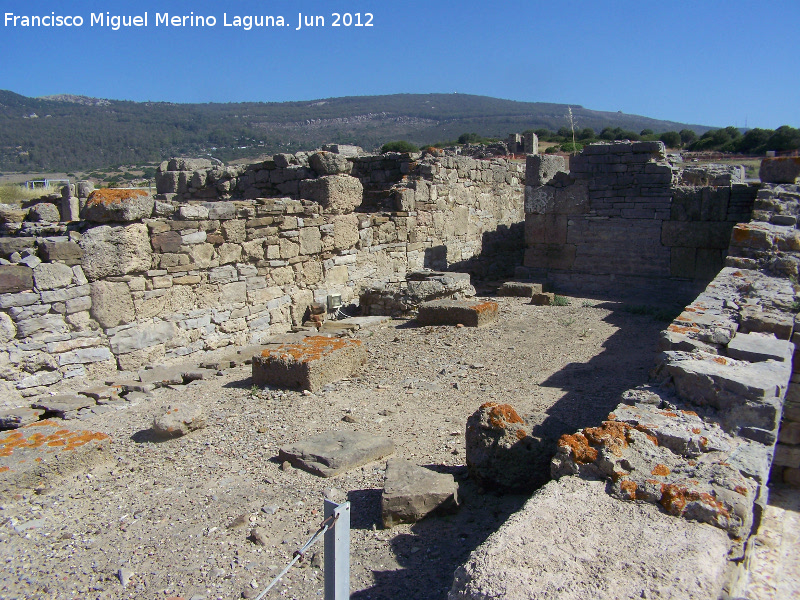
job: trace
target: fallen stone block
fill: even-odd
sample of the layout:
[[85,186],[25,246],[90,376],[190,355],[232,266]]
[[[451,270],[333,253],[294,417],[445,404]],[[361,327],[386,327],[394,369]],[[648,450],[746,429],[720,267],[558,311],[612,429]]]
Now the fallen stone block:
[[773,336],[754,333],[736,333],[727,346],[727,353],[731,358],[753,362],[760,362],[769,360],[784,361],[791,361],[795,345],[785,340],[777,339]]
[[388,528],[400,523],[414,523],[435,511],[445,511],[458,507],[458,487],[451,474],[438,473],[429,469],[415,465],[405,459],[393,458],[387,461],[384,488],[381,501],[381,509],[383,525]]
[[543,285],[539,283],[521,282],[505,282],[500,287],[496,293],[500,296],[525,297],[530,298],[535,294],[542,293],[543,291]]
[[644,598],[678,598],[700,600],[715,600],[720,597],[726,582],[727,554],[731,544],[724,532],[708,525],[674,518],[645,503],[621,502],[605,493],[605,482],[568,477],[548,484],[536,492],[527,503],[472,553],[466,563],[456,570],[448,600],[551,600],[557,598],[605,600]]
[[56,395],[56,396],[41,398],[33,402],[32,408],[42,410],[49,414],[53,414],[61,418],[73,418],[80,409],[93,406],[97,403],[94,399],[80,395]]
[[15,429],[39,421],[40,417],[44,415],[45,411],[41,409],[37,409],[26,407],[22,407],[0,412],[0,429]]
[[787,340],[791,339],[794,323],[794,315],[773,311],[768,311],[760,310],[756,308],[746,307],[740,312],[740,324],[739,331],[743,333],[757,332],[764,333],[773,333],[778,339]]
[[149,369],[142,369],[137,373],[142,384],[153,384],[157,387],[164,387],[168,385],[180,385],[184,384],[184,377],[185,367],[157,367]]
[[493,322],[497,319],[498,311],[498,304],[493,301],[443,300],[436,300],[420,305],[416,321],[421,325],[462,325],[472,327],[479,327]]
[[553,305],[555,301],[555,293],[540,292],[536,292],[531,294],[531,300],[530,304],[534,305],[545,306]]
[[103,433],[81,429],[51,420],[43,420],[0,435],[0,498],[6,497],[20,490],[35,488],[54,479],[85,470],[113,458],[109,450],[110,437]]
[[264,350],[261,356],[254,356],[252,364],[252,373],[253,383],[257,385],[269,385],[314,391],[321,389],[324,385],[352,375],[367,359],[366,351],[360,340],[317,336],[310,336],[296,342],[282,344],[275,348]]
[[167,408],[165,413],[154,418],[152,429],[158,434],[171,437],[179,437],[187,434],[193,431],[204,428],[206,424],[205,416],[201,408],[197,406],[190,406],[182,404],[171,406]]
[[278,458],[282,461],[289,461],[293,466],[323,477],[332,477],[364,464],[380,459],[393,453],[395,448],[391,439],[361,432],[341,431],[329,431],[280,449]]
[[468,418],[466,428],[466,462],[471,477],[484,488],[506,492],[529,492],[545,484],[550,478],[550,461],[556,450],[555,439],[533,436],[533,425],[522,418],[511,405],[487,402]]

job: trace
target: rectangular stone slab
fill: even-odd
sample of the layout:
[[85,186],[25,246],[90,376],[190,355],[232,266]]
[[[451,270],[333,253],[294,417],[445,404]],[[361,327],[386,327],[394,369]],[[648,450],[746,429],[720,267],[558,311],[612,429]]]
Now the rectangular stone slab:
[[43,420],[0,435],[0,499],[23,489],[30,489],[64,476],[77,472],[82,472],[93,466],[112,459],[110,451],[110,438],[107,434],[82,429],[53,420]]
[[84,408],[96,405],[96,401],[92,398],[81,395],[56,395],[58,396],[47,397],[38,399],[32,404],[32,408],[41,409],[49,413],[54,413],[62,418],[65,414],[77,411]]
[[394,452],[394,444],[390,438],[375,436],[362,432],[340,431],[329,431],[295,443],[279,450],[279,460],[288,461],[294,466],[324,477],[332,477],[364,464],[384,457]]
[[540,283],[524,282],[512,282],[504,282],[497,292],[498,296],[510,296],[531,298],[536,293],[540,293],[544,292],[543,285]]
[[437,300],[424,303],[420,305],[416,321],[421,325],[462,325],[472,327],[478,327],[496,321],[498,312],[498,303],[491,301],[445,300]]
[[361,340],[316,336],[310,336],[295,342],[287,343],[263,351],[261,356],[254,356],[252,364],[252,376],[254,384],[317,391],[327,384],[352,375],[368,359]]
[[381,502],[381,513],[384,527],[389,528],[400,523],[414,523],[435,511],[456,508],[458,504],[458,487],[452,474],[440,473],[416,465],[404,459],[392,458],[387,461],[384,486]]
[[791,361],[794,350],[794,344],[785,340],[781,340],[770,336],[760,335],[756,333],[736,333],[727,346],[727,353],[731,358],[753,362],[760,362],[768,360],[785,361]]

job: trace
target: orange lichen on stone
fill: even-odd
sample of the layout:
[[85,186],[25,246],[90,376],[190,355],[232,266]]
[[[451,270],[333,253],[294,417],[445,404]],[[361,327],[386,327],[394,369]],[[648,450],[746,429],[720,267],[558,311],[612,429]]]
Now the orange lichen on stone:
[[2,466],[4,467],[0,467],[0,473],[2,473],[10,471],[10,467],[6,466]]
[[688,416],[697,416],[697,414],[695,411],[685,410],[681,410],[680,412]]
[[651,475],[665,477],[669,475],[671,471],[666,465],[659,463],[652,469]]
[[644,433],[650,442],[652,442],[655,446],[659,445],[657,437],[650,432],[650,428],[657,428],[654,426],[647,426],[640,424],[633,427],[638,431]]
[[723,357],[716,357],[712,359],[715,362],[719,364],[726,365],[728,364],[727,360]]
[[262,356],[274,360],[291,360],[304,363],[319,359],[335,351],[350,345],[362,345],[361,340],[350,339],[334,338],[323,336],[309,336],[301,341],[293,344],[281,344],[277,349],[269,349],[262,351]]
[[614,421],[604,421],[600,427],[588,428],[584,429],[583,433],[590,443],[597,446],[603,446],[607,448],[616,456],[620,456],[623,448],[628,446],[628,430],[633,429],[630,425]]
[[607,420],[614,421],[618,418],[617,417],[614,413],[609,413]]
[[44,447],[55,447],[65,451],[73,450],[92,441],[101,441],[110,438],[106,434],[84,430],[74,431],[67,429],[59,429],[53,433],[48,435],[37,431],[26,436],[30,428],[47,426],[56,427],[61,427],[61,425],[51,420],[47,420],[31,424],[0,437],[0,457],[7,457],[12,455],[15,450],[25,448],[36,449]]
[[692,333],[696,333],[700,331],[699,327],[695,326],[687,326],[672,324],[668,326],[667,330],[671,332],[683,334]]
[[521,429],[520,429],[516,431],[516,437],[520,440],[524,439],[527,435],[526,431]]
[[743,486],[736,486],[733,490],[741,495],[747,496],[748,492],[747,488]]
[[576,463],[581,464],[587,464],[596,460],[598,456],[597,450],[591,447],[586,437],[580,433],[575,434],[565,434],[560,437],[558,441],[558,446],[569,448]]
[[723,503],[710,494],[705,492],[698,492],[676,484],[664,484],[662,487],[662,496],[659,502],[665,509],[669,513],[675,516],[680,516],[688,502],[696,502],[698,501],[712,509],[721,516],[725,517],[729,517],[730,513]]
[[512,406],[507,404],[503,404],[499,405],[495,403],[489,402],[482,405],[480,409],[490,408],[489,415],[489,421],[492,426],[499,429],[505,429],[509,424],[518,423],[523,423],[524,421]]
[[493,301],[487,301],[476,305],[471,308],[480,314],[491,312],[498,312],[498,303]]
[[670,411],[659,411],[659,413],[665,416],[672,417],[676,417],[678,416],[677,413]]
[[632,500],[636,498],[637,483],[629,480],[625,480],[620,483],[620,489],[627,497],[626,499]]
[[144,190],[118,189],[103,188],[92,191],[87,200],[87,206],[103,205],[107,206],[111,205],[120,204],[124,201],[138,197],[150,195]]
[[702,429],[696,427],[691,429],[692,433],[697,434],[701,433]]

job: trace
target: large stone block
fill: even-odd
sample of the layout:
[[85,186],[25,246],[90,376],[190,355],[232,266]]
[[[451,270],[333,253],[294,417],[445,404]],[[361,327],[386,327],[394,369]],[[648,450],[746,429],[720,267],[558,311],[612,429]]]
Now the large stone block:
[[346,214],[351,212],[363,202],[363,186],[357,178],[345,175],[328,175],[315,179],[301,180],[299,186],[299,191],[302,198],[318,202],[324,207],[327,213],[334,214]]
[[7,265],[0,265],[0,294],[14,293],[32,289],[33,287],[33,270],[27,266]]
[[126,226],[99,226],[86,231],[79,242],[84,254],[83,270],[89,281],[94,281],[111,276],[118,276],[150,270],[152,262],[152,250],[147,228],[144,224],[137,223]]
[[254,356],[252,366],[253,382],[257,385],[269,385],[314,391],[318,390],[324,385],[352,375],[368,359],[361,340],[336,338],[320,336],[311,336],[294,343],[285,343],[274,349],[264,350],[261,356]]
[[347,160],[345,156],[331,152],[323,152],[313,153],[309,158],[309,164],[314,171],[321,175],[348,174],[352,171],[353,163]]
[[15,492],[37,487],[46,483],[55,483],[58,479],[70,474],[84,471],[96,465],[113,460],[109,450],[110,437],[105,434],[65,425],[63,421],[45,420],[22,427],[13,431],[0,434],[0,497],[7,498]]
[[79,245],[73,241],[64,241],[58,242],[45,240],[39,244],[39,252],[45,262],[61,262],[72,266],[81,264],[83,256],[83,252]]
[[128,284],[123,282],[116,282],[98,281],[91,284],[91,297],[92,301],[91,316],[104,328],[116,327],[121,324],[126,324],[134,321],[136,317],[135,308]]
[[57,289],[66,287],[72,283],[74,274],[72,270],[68,265],[61,263],[41,263],[35,267],[33,273],[36,286],[40,291]]
[[170,322],[159,322],[150,324],[141,324],[116,333],[109,339],[111,347],[114,354],[118,355],[144,349],[164,343],[170,340],[175,335],[176,331],[174,323]]
[[102,223],[113,222],[131,222],[152,216],[155,201],[145,190],[108,189],[104,188],[93,191],[89,196],[81,214],[82,218],[89,221]]
[[526,161],[526,174],[525,181],[527,186],[538,187],[546,184],[559,172],[568,172],[565,157],[556,155],[545,155],[536,154],[527,156]]
[[384,485],[381,501],[381,513],[384,527],[389,528],[400,523],[414,523],[435,511],[442,512],[458,506],[458,486],[454,480],[453,475],[445,473],[438,473],[429,469],[415,465],[404,459],[392,458],[387,461]]
[[763,183],[772,183],[776,184],[787,183],[791,184],[795,183],[800,175],[800,157],[779,157],[775,158],[763,158],[759,170],[759,177]]
[[699,248],[727,249],[731,239],[731,225],[727,223],[707,222],[689,222],[665,221],[662,226],[661,242],[666,246],[673,246]]
[[621,502],[605,493],[605,482],[568,477],[548,484],[533,495],[527,503],[472,553],[466,563],[456,570],[448,600],[550,600],[556,598],[590,598],[597,600],[652,597],[715,600],[721,595],[726,579],[727,555],[731,544],[725,532],[705,524],[675,518],[660,511],[657,507],[643,503]]
[[449,300],[445,299],[426,302],[420,305],[416,321],[421,325],[461,325],[475,327],[486,325],[495,321],[498,314],[498,303],[491,301]]

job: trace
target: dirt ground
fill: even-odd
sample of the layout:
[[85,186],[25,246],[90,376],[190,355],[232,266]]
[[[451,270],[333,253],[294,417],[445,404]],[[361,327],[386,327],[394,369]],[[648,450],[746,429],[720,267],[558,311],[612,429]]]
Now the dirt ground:
[[[290,560],[293,553],[320,524],[324,492],[351,501],[351,590],[355,599],[445,599],[456,567],[527,499],[522,496],[500,496],[476,488],[466,474],[464,441],[465,419],[488,400],[511,403],[521,414],[546,413],[545,423],[559,433],[598,423],[617,404],[620,392],[645,381],[655,358],[658,335],[665,323],[600,300],[571,298],[569,306],[534,307],[521,298],[499,298],[500,318],[485,328],[417,327],[412,321],[392,320],[383,327],[356,333],[367,345],[369,360],[356,377],[331,385],[318,394],[253,388],[249,366],[224,371],[213,380],[152,392],[152,398],[129,408],[91,417],[84,426],[111,434],[114,463],[53,484],[50,488],[17,496],[0,506],[0,597],[5,599],[138,598],[230,599],[256,596]],[[329,480],[281,465],[276,457],[280,446],[332,429],[360,430],[391,437],[397,446],[395,455],[455,475],[463,504],[458,512],[387,530],[381,528],[380,499],[386,461],[375,462]],[[172,402],[198,403],[205,411],[208,427],[181,438],[157,442],[149,432],[154,417]],[[292,570],[265,598],[322,598],[321,541],[310,552],[316,555]],[[261,546],[247,538],[253,526],[262,527],[268,537]],[[123,588],[119,569],[129,580]]]

